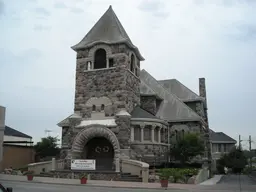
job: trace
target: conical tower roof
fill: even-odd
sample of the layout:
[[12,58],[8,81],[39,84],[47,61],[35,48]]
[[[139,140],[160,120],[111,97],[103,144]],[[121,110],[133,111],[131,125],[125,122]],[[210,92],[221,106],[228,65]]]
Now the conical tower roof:
[[92,28],[80,42],[72,47],[73,50],[77,51],[81,49],[87,48],[99,43],[111,44],[115,44],[124,43],[129,47],[134,50],[135,53],[140,60],[144,60],[137,47],[133,45],[133,44],[122,25],[112,8],[112,6],[111,5],[108,9]]

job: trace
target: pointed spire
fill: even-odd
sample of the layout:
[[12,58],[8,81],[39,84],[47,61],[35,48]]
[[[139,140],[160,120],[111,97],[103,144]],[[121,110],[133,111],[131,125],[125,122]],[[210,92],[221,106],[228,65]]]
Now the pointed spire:
[[77,51],[80,49],[82,49],[90,47],[98,43],[114,44],[121,43],[125,43],[129,47],[135,51],[135,53],[140,60],[144,60],[137,47],[133,45],[133,44],[129,37],[118,18],[113,10],[111,4],[108,9],[92,28],[80,42],[72,47],[73,50]]

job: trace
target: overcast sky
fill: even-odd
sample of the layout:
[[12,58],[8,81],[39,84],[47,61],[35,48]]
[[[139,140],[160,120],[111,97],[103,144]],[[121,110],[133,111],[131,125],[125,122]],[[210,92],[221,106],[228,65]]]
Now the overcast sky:
[[[45,136],[44,129],[54,130],[53,136],[61,132],[56,124],[68,116],[73,112],[74,96],[76,54],[70,47],[78,43],[107,9],[111,5],[116,13],[134,44],[138,47],[146,60],[140,65],[157,79],[176,78],[198,94],[198,77],[206,77],[210,127],[216,131],[222,131],[237,139],[239,134],[246,140],[250,133],[256,143],[255,106],[256,90],[254,84],[256,80],[256,1],[252,0],[156,0],[39,0],[0,0],[0,105],[7,107],[6,124],[34,137],[36,141],[41,137]],[[249,146],[245,141],[243,146]]]

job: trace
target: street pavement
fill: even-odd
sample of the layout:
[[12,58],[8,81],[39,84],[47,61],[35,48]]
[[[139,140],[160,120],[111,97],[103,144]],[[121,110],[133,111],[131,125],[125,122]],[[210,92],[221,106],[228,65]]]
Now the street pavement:
[[243,185],[255,185],[256,187],[256,178],[253,178],[246,175],[224,175],[220,180],[218,183],[218,185],[224,184],[228,184],[232,185],[233,184],[237,184],[241,183]]
[[[2,184],[6,187],[11,187],[13,188],[13,192],[71,192],[69,191],[78,192],[154,192],[159,191],[164,189],[142,189],[122,188],[100,187],[92,186],[80,185],[76,186],[72,185],[49,184],[39,183],[17,182],[18,181],[13,182],[9,181],[4,181]],[[170,191],[175,192],[189,192],[186,190],[173,189]]]
[[[91,192],[89,191],[98,192],[155,192],[164,190],[160,188],[160,183],[136,183],[108,181],[91,181],[86,185],[80,185],[78,181],[74,180],[46,178],[38,178],[34,181],[29,182],[24,179],[20,180],[25,177],[6,175],[5,174],[5,178],[2,174],[0,178],[0,183],[7,187],[12,187],[14,192],[71,192],[69,191],[78,192]],[[223,177],[218,184],[212,185],[204,185],[206,186],[198,185],[176,184],[169,184],[171,187],[164,191],[181,192],[241,192],[256,192],[256,185],[253,180],[249,177],[245,175],[241,176],[240,180],[242,185],[239,184],[238,176],[233,175],[229,175]]]

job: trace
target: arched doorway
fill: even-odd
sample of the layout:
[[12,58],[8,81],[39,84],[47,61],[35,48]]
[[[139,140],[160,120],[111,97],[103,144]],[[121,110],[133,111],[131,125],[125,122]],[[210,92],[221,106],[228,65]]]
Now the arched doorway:
[[104,169],[107,170],[111,170],[115,169],[115,171],[120,171],[120,164],[119,160],[120,152],[120,147],[119,142],[115,134],[111,130],[104,126],[96,124],[91,125],[87,126],[78,133],[74,139],[72,145],[71,154],[72,158],[78,158],[91,159],[96,158],[96,170]]
[[95,159],[96,161],[96,170],[113,170],[114,168],[113,164],[114,160],[114,149],[112,145],[109,140],[103,137],[96,137],[91,139],[90,139],[85,146],[83,154],[83,157],[86,159]]

